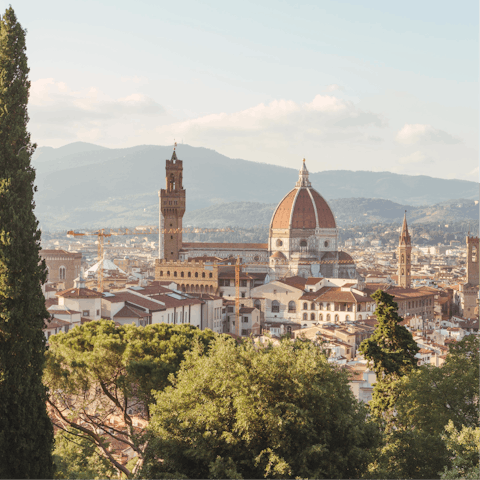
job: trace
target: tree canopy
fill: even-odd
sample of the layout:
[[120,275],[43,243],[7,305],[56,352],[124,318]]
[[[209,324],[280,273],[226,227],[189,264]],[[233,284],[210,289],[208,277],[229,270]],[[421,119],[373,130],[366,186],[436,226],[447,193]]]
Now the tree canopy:
[[27,107],[30,85],[26,53],[25,31],[17,20],[14,11],[10,6],[0,19],[0,478],[51,478],[53,474],[52,450],[53,446],[53,429],[46,410],[46,390],[42,383],[42,375],[46,342],[43,332],[44,323],[49,317],[45,304],[41,286],[46,280],[46,268],[39,255],[40,245],[40,231],[34,213],[35,172],[30,161],[36,145],[32,144],[27,130],[28,116]]
[[139,457],[138,469],[141,465],[147,443],[143,438],[142,422],[134,421],[134,417],[148,422],[150,415],[150,406],[155,400],[151,393],[152,389],[160,391],[170,384],[186,352],[198,343],[205,346],[216,336],[211,330],[201,331],[190,325],[155,324],[140,328],[133,325],[116,326],[112,321],[102,320],[89,322],[68,332],[50,337],[50,347],[47,353],[47,361],[44,379],[51,392],[49,400],[55,424],[64,431],[73,431],[96,446],[98,450],[118,471],[130,476],[133,472],[119,463],[108,449],[108,440],[114,440],[126,448],[131,447]]
[[222,336],[217,338],[206,356],[203,348],[196,347],[188,354],[171,386],[156,394],[156,403],[152,408],[150,449],[142,473],[142,477],[165,478],[308,478],[358,478],[367,467],[369,454],[376,445],[378,430],[368,421],[366,408],[355,400],[348,385],[348,376],[345,371],[328,363],[320,349],[309,342],[292,342],[286,339],[277,347],[261,347],[248,342],[238,347],[233,340]]

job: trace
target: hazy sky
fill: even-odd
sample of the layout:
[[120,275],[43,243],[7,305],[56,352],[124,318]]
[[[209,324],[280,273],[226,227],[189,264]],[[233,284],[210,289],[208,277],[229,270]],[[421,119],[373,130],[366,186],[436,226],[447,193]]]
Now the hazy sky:
[[304,156],[311,171],[338,169],[389,171],[478,181],[478,55],[478,0],[391,0],[240,1],[44,0],[0,1],[3,10],[11,2],[22,25],[28,29],[27,42],[32,84],[30,106],[32,139],[40,145],[59,146],[75,141],[86,141],[109,147],[124,147],[142,144],[169,145],[176,141],[214,149],[231,157],[297,167]]

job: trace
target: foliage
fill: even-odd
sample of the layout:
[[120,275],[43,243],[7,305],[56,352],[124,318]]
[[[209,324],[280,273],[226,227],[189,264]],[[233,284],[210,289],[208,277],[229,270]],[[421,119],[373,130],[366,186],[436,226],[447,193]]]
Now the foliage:
[[376,426],[368,421],[365,407],[357,402],[351,393],[346,372],[328,363],[321,351],[310,342],[292,342],[286,339],[278,346],[263,347],[246,341],[238,347],[233,340],[222,336],[216,339],[206,356],[199,346],[188,354],[172,386],[156,395],[157,403],[152,408],[150,451],[144,463],[143,477],[158,478],[293,478],[298,476],[306,478],[356,478],[365,470],[369,460],[369,453],[376,445],[378,433]]
[[52,392],[49,401],[54,413],[56,426],[66,430],[72,428],[89,439],[118,471],[130,477],[133,472],[119,463],[105,446],[104,439],[114,439],[126,448],[131,447],[140,459],[135,469],[140,469],[147,442],[142,437],[143,430],[137,420],[149,421],[150,416],[149,406],[154,400],[151,391],[164,389],[171,381],[187,351],[196,343],[207,345],[215,335],[211,330],[201,331],[190,325],[179,325],[157,324],[141,327],[130,325],[116,327],[113,321],[102,320],[89,322],[68,332],[50,337],[50,343],[44,380]]
[[377,305],[375,312],[378,323],[372,336],[361,343],[359,350],[370,363],[377,376],[377,382],[374,388],[370,405],[371,410],[374,415],[382,418],[392,415],[395,404],[395,400],[398,394],[397,383],[401,377],[408,374],[417,367],[417,360],[415,356],[419,349],[410,332],[403,326],[399,324],[403,319],[397,314],[398,306],[393,300],[393,296],[378,289],[372,296]]
[[479,400],[479,339],[475,335],[470,335],[451,347],[445,363],[442,367],[425,365],[405,376],[397,382],[398,396],[395,405],[395,414],[385,426],[386,441],[375,462],[371,465],[369,474],[371,478],[437,478],[439,470],[450,467],[449,445],[444,434],[445,427],[451,424],[450,429],[474,429],[480,427],[478,414]]
[[463,426],[460,432],[456,429],[453,422],[449,421],[448,425],[445,427],[446,435],[442,436],[449,452],[453,457],[452,465],[450,469],[445,468],[441,475],[441,479],[445,480],[456,479],[476,479],[480,478],[479,452],[480,444],[480,427],[469,427]]
[[34,213],[34,190],[35,172],[29,160],[36,146],[30,142],[30,135],[26,129],[28,121],[27,105],[30,85],[26,54],[25,31],[18,22],[11,6],[0,19],[0,400],[0,478],[51,478],[53,474],[53,429],[46,410],[46,390],[42,383],[42,374],[46,344],[43,332],[44,322],[49,316],[45,308],[41,285],[46,281],[46,266],[40,259],[40,233]]
[[105,479],[118,478],[117,472],[108,460],[97,451],[97,447],[84,435],[80,435],[72,429],[68,431],[61,431],[55,435],[55,440],[54,461],[56,468],[54,479]]

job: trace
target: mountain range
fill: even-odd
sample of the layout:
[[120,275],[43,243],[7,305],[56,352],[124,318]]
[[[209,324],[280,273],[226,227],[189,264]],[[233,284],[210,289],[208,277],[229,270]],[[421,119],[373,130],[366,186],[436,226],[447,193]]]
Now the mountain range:
[[[39,147],[32,158],[37,174],[36,213],[44,230],[130,226],[146,224],[158,224],[158,190],[165,185],[165,160],[171,158],[172,146],[144,145],[121,149],[111,149],[88,143],[76,142],[60,148]],[[289,168],[227,157],[207,148],[180,145],[177,149],[178,158],[184,160],[184,186],[187,190],[187,211],[185,220],[204,218],[204,214],[212,215],[209,221],[222,218],[221,211],[230,210],[229,218],[252,217],[252,222],[260,222],[261,212],[269,212],[296,183],[301,159]],[[474,201],[479,199],[479,183],[460,180],[450,180],[424,176],[410,176],[384,172],[329,170],[310,174],[311,183],[330,203],[339,221],[351,222],[373,214],[390,211],[396,217],[405,206],[428,208],[433,205],[458,203],[457,199],[475,209]],[[348,205],[344,213],[334,202],[341,199]],[[245,202],[263,205],[251,208]],[[437,217],[444,207],[435,207]],[[391,201],[392,205],[381,201]]]

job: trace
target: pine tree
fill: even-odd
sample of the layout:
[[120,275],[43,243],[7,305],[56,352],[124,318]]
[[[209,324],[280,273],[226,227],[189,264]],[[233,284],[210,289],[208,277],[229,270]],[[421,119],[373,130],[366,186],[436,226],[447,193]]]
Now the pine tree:
[[29,161],[36,145],[32,144],[26,128],[29,119],[27,109],[30,84],[26,56],[25,31],[18,22],[11,6],[0,19],[0,478],[53,478],[52,450],[53,446],[53,429],[46,410],[47,393],[42,381],[46,343],[42,329],[48,317],[40,284],[46,281],[46,264],[40,261],[40,232],[34,212],[34,186],[35,172]]
[[392,414],[396,397],[395,389],[396,383],[402,376],[406,375],[418,366],[415,356],[419,349],[410,332],[399,323],[403,320],[397,313],[398,307],[397,303],[393,301],[393,296],[378,289],[372,296],[377,305],[375,313],[377,318],[378,324],[373,335],[361,343],[359,350],[372,365],[377,377],[377,382],[374,388],[370,407],[374,415],[381,417]]

